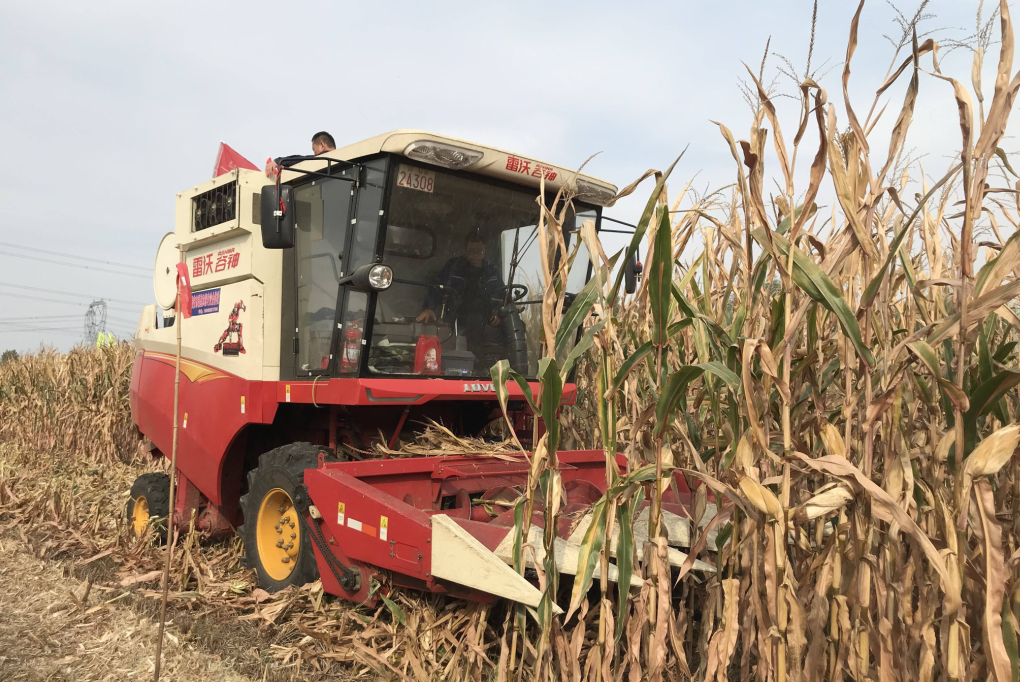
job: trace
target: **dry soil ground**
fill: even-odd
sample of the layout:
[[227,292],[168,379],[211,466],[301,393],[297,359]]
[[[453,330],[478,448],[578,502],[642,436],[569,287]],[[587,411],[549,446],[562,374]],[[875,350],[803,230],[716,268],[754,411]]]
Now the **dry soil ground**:
[[[90,682],[152,679],[157,634],[159,570],[163,550],[129,538],[120,519],[130,483],[137,474],[156,466],[150,463],[92,465],[0,445],[0,682],[48,680]],[[305,653],[316,642],[286,618],[287,601],[293,604],[298,595],[269,602],[269,595],[253,596],[254,577],[237,565],[237,551],[229,541],[201,542],[193,537],[177,543],[162,674],[164,681],[254,681],[376,679],[376,675],[364,666],[341,665],[342,654],[332,653],[330,659],[310,661]],[[181,573],[189,575],[181,590]]]
[[[45,680],[76,681],[138,680],[152,678],[157,631],[155,601],[135,597],[130,591],[91,584],[87,570],[74,568],[74,561],[41,560],[25,549],[22,541],[8,533],[0,539],[0,678],[9,682]],[[208,627],[197,624],[170,621],[167,630],[163,668],[165,680],[241,682],[258,678],[237,671],[257,667],[257,660],[245,651],[242,639],[231,643],[202,631]]]

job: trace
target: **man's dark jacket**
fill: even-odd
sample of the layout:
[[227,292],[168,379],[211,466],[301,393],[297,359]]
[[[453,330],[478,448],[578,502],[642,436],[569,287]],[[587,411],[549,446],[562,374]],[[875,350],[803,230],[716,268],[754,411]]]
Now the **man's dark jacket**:
[[[442,321],[451,322],[456,319],[457,311],[463,302],[465,292],[467,288],[467,278],[471,265],[465,256],[458,256],[449,260],[436,276],[434,282],[446,288],[431,288],[425,298],[424,308],[433,310],[438,315],[440,307],[445,299],[447,305]],[[504,287],[499,269],[493,264],[483,260],[480,286],[490,299],[503,299]],[[499,304],[493,304],[494,309]]]

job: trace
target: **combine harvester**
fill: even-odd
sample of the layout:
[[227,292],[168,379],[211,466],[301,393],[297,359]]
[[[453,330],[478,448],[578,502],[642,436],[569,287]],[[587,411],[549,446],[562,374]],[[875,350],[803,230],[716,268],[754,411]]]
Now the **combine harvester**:
[[[484,454],[364,458],[383,433],[389,446],[431,419],[458,434],[475,435],[501,414],[489,371],[503,357],[524,376],[534,378],[538,363],[542,272],[537,235],[539,182],[543,177],[550,197],[564,185],[576,195],[563,234],[571,245],[583,220],[600,224],[602,208],[617,192],[609,183],[520,155],[420,131],[396,131],[294,163],[271,184],[261,172],[239,168],[177,195],[175,231],[164,236],[156,258],[154,281],[157,304],[145,308],[138,326],[130,395],[133,420],[158,455],[171,453],[177,329],[182,324],[178,462],[174,522],[215,535],[239,534],[262,588],[272,591],[321,579],[326,592],[357,602],[374,601],[377,590],[396,585],[483,601],[504,598],[537,607],[542,592],[510,566],[514,534],[513,503],[526,487],[529,465],[527,457]],[[606,492],[605,463],[602,450],[559,452],[565,502],[555,531],[559,570],[573,575],[585,522],[571,523]],[[145,534],[150,521],[171,514],[168,475],[150,472],[134,483],[127,512],[136,534]],[[687,546],[690,528],[678,503],[689,503],[690,491],[680,476],[663,497],[670,545]],[[507,410],[522,442],[530,444],[536,418],[513,381]],[[175,320],[177,263],[183,259],[191,281],[190,318]],[[566,279],[567,294],[576,294],[590,277],[591,265],[583,247]],[[461,271],[481,260],[484,283],[466,292],[456,281]],[[528,540],[542,559],[543,513],[538,502]],[[576,400],[576,384],[564,385],[563,404]],[[671,549],[671,563],[679,565],[685,555]]]

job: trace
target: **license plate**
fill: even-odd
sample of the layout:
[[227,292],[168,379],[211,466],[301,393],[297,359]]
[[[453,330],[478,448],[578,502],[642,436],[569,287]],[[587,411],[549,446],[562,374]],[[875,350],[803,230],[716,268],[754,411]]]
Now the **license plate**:
[[398,169],[398,178],[397,186],[431,193],[433,192],[435,183],[435,172],[417,167],[401,164]]

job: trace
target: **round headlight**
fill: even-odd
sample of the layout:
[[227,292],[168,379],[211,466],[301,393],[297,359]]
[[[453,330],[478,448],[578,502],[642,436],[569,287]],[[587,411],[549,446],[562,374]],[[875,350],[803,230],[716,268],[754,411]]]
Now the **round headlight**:
[[377,264],[370,269],[368,281],[371,287],[376,290],[385,290],[389,288],[393,281],[393,273],[391,267],[381,264]]

